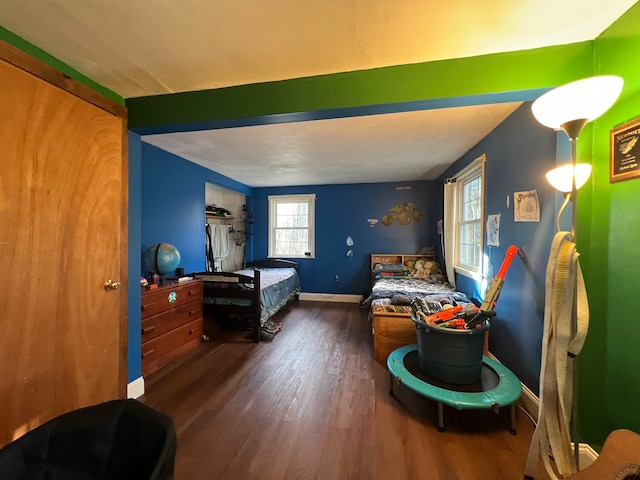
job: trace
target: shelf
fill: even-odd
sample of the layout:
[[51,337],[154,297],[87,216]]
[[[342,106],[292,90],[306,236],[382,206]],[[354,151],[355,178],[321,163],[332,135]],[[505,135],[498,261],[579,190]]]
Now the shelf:
[[435,262],[435,255],[431,254],[424,254],[420,255],[416,254],[371,254],[371,280],[373,285],[376,281],[375,274],[375,265],[378,264],[388,265],[395,264],[404,264],[406,268],[410,270],[416,262],[420,260],[424,261]]
[[431,254],[424,254],[420,255],[416,254],[371,254],[371,268],[372,272],[377,263],[388,265],[391,264],[405,264],[410,261],[415,262],[419,260],[430,261],[435,261],[435,255]]
[[232,220],[236,218],[233,216],[222,216],[210,214],[206,214],[206,218],[220,219],[223,220]]

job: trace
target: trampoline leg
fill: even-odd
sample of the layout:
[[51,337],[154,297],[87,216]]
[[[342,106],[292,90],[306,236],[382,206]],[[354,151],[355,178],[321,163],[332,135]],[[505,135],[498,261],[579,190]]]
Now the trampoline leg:
[[444,418],[443,407],[443,403],[439,402],[438,403],[438,428],[437,428],[439,432],[444,432]]
[[514,402],[511,406],[510,414],[511,420],[511,426],[509,430],[509,432],[513,435],[517,435],[516,422],[516,406]]

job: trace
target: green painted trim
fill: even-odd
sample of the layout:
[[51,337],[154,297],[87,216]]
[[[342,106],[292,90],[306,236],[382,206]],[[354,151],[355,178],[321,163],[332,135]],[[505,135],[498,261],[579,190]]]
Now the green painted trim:
[[592,74],[593,41],[574,44],[448,60],[397,66],[208,90],[126,99],[130,128],[205,122],[303,112],[311,112],[374,105],[380,105],[518,91],[557,86]]
[[0,39],[30,55],[66,75],[115,102],[121,105],[125,104],[123,97],[108,89],[100,85],[63,62],[57,59],[43,50],[1,26],[0,27]]

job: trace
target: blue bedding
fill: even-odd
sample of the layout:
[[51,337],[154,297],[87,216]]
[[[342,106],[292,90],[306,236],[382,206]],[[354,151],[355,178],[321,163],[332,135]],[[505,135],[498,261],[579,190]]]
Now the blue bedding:
[[369,296],[362,304],[365,307],[370,307],[374,300],[385,299],[385,304],[387,299],[389,304],[407,304],[412,298],[423,298],[430,301],[454,305],[458,303],[470,303],[471,301],[466,294],[455,290],[447,283],[430,283],[429,281],[412,278],[382,278],[376,281]]
[[[298,273],[294,268],[259,268],[260,274],[260,282],[261,324],[263,324],[291,299],[300,293],[300,281]],[[248,268],[234,272],[240,274],[253,277],[255,268]]]

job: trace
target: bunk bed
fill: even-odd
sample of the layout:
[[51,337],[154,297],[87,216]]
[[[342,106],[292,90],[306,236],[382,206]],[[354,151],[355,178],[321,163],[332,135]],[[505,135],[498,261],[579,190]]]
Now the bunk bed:
[[411,301],[415,298],[421,298],[442,306],[449,304],[454,306],[460,303],[468,303],[472,301],[462,292],[456,291],[448,282],[440,267],[435,261],[435,255],[383,254],[371,254],[371,274],[372,288],[370,294],[362,303],[363,308],[368,308],[374,337],[374,358],[381,364],[386,365],[387,358],[393,350],[406,345],[416,343],[416,329],[411,317]]
[[260,330],[267,320],[273,316],[291,300],[297,299],[300,292],[299,264],[293,261],[277,259],[266,259],[248,263],[245,269],[232,272],[208,272],[194,273],[193,277],[203,279],[203,306],[214,314],[236,315],[249,318],[253,331],[255,343],[260,341]]

